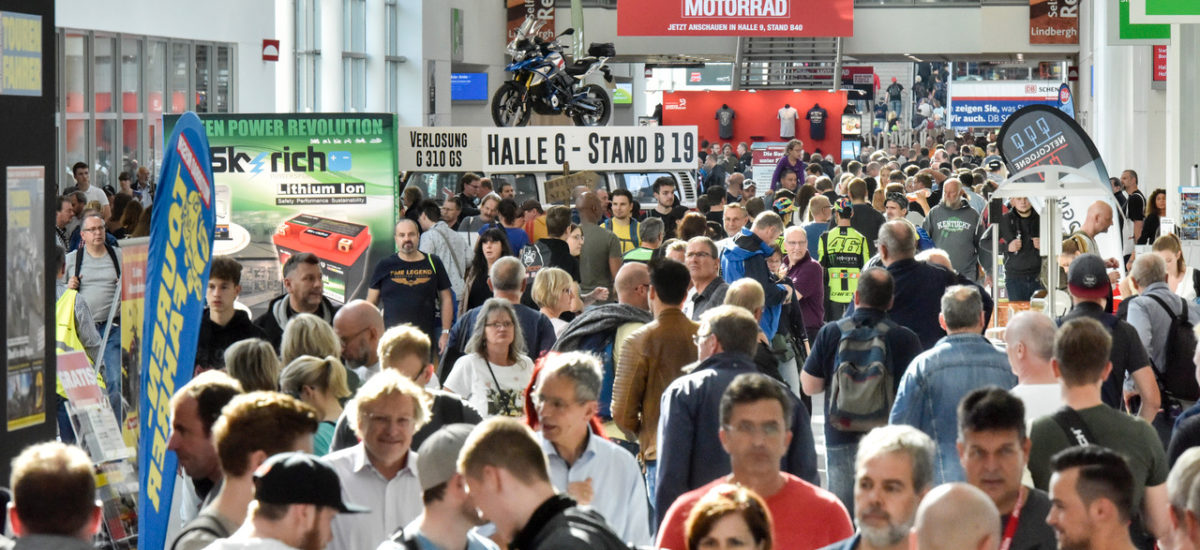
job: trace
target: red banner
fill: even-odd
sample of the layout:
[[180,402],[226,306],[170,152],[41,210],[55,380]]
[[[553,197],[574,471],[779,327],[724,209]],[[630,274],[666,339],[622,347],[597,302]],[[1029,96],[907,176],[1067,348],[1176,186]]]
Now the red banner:
[[853,14],[854,0],[618,0],[618,36],[791,36],[814,37],[848,37],[853,35]]
[[1155,82],[1165,82],[1167,79],[1167,46],[1163,45],[1153,46],[1153,76],[1152,80]]
[[1079,6],[1082,0],[1030,0],[1030,44],[1079,44]]

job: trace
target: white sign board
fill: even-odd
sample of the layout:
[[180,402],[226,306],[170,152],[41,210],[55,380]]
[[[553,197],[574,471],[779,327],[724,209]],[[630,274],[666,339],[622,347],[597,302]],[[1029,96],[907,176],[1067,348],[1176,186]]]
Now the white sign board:
[[399,168],[404,171],[445,172],[473,171],[491,173],[521,171],[561,171],[567,162],[572,170],[629,170],[634,169],[691,170],[697,167],[697,128],[693,126],[660,126],[650,127],[632,126],[627,127],[535,127],[513,128],[459,127],[403,127],[398,129]]

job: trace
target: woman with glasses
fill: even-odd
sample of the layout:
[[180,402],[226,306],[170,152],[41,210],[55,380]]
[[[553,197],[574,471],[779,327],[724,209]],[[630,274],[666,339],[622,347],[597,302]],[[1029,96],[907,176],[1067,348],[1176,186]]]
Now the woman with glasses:
[[286,366],[280,376],[280,385],[283,392],[296,398],[316,409],[321,420],[314,438],[313,445],[314,454],[321,456],[327,454],[335,431],[335,426],[344,409],[338,399],[347,398],[351,395],[347,385],[347,374],[341,362],[335,356],[327,356],[323,359],[308,355],[297,357]]
[[468,353],[456,361],[444,384],[444,389],[459,394],[476,408],[485,418],[499,415],[519,418],[523,416],[522,392],[529,383],[533,369],[533,363],[526,354],[521,328],[511,304],[504,299],[492,298],[484,302],[464,350]]
[[467,294],[466,299],[460,299],[458,316],[462,316],[469,310],[479,306],[492,297],[492,292],[487,283],[491,267],[501,256],[515,256],[503,229],[492,227],[483,231],[475,245],[473,258],[465,273],[464,278]]

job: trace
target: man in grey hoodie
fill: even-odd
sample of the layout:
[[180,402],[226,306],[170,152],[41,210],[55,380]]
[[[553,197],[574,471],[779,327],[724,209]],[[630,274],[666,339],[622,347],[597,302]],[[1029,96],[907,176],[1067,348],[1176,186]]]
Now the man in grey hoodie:
[[969,206],[964,199],[961,182],[957,179],[951,177],[943,183],[943,197],[941,203],[930,211],[923,225],[937,247],[947,252],[956,271],[973,282],[982,282],[979,270],[980,264],[986,270],[990,264],[990,253],[984,241],[984,227],[979,213]]

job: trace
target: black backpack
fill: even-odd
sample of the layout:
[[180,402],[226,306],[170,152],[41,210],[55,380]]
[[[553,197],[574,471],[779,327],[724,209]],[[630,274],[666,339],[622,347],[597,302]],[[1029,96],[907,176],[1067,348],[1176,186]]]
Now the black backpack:
[[1160,297],[1153,295],[1145,295],[1159,304],[1172,320],[1166,335],[1166,354],[1165,365],[1156,365],[1162,379],[1163,386],[1172,397],[1187,401],[1194,401],[1200,398],[1200,389],[1195,376],[1195,366],[1192,359],[1197,345],[1197,340],[1193,331],[1193,323],[1189,320],[1187,302],[1181,298],[1181,312],[1177,315]]

